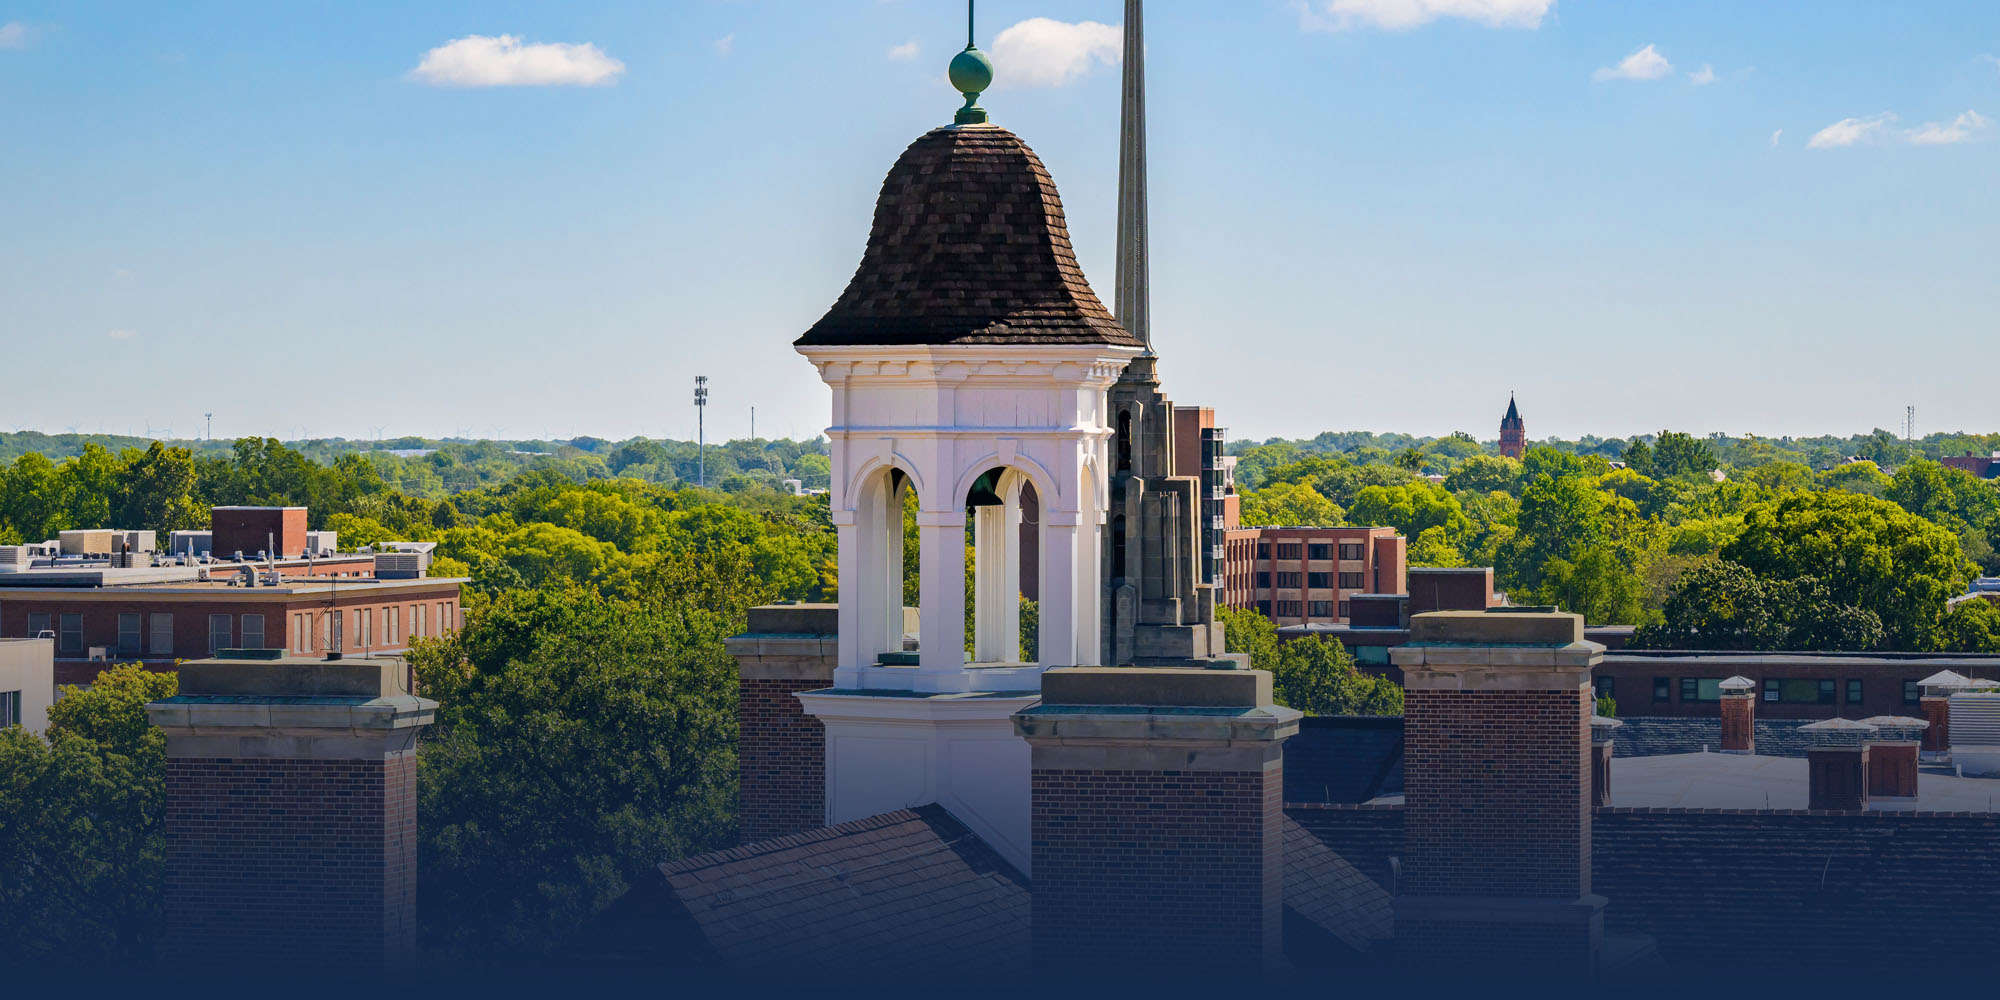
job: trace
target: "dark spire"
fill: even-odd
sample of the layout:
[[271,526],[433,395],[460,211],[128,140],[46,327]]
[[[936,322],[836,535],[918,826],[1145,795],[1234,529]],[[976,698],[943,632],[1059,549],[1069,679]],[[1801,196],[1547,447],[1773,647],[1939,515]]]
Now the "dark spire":
[[1522,420],[1518,412],[1513,395],[1510,392],[1510,399],[1509,406],[1503,420],[1503,427],[1522,423]]

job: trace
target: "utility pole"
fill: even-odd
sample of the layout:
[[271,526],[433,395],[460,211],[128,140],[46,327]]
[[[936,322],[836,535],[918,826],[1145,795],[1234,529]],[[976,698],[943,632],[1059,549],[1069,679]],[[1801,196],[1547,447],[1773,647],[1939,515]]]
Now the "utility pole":
[[207,440],[213,441],[212,430],[212,412],[207,412],[204,414],[206,423],[206,430],[205,435]]
[[752,442],[756,441],[755,423],[756,409],[754,405],[750,408],[750,435]]
[[707,376],[696,376],[695,400],[698,416],[698,486],[705,486],[705,409],[708,399]]

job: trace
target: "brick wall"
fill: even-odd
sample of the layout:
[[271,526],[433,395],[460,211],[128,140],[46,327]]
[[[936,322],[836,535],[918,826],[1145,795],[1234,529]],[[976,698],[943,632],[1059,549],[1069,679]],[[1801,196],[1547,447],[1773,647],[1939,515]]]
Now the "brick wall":
[[746,843],[825,826],[825,733],[823,723],[805,713],[795,695],[800,691],[823,689],[828,684],[820,679],[744,678],[740,681],[739,708],[739,836]]
[[1265,948],[1280,937],[1282,886],[1282,766],[1276,761],[1262,771],[1033,770],[1033,937],[1038,970],[1079,969],[1101,973],[1121,958],[1144,960],[1151,972],[1180,968],[1210,974],[1261,975],[1267,957]]
[[268,962],[302,955],[368,961],[409,953],[414,944],[416,901],[416,755],[410,750],[382,759],[315,760],[170,757],[167,775],[165,904],[170,953],[183,952],[220,960]]
[[[1599,809],[1592,820],[1593,886],[1609,900],[1605,913],[1608,931],[1652,935],[1667,962],[1683,969],[1741,968],[1766,976],[1802,976],[1855,968],[1867,971],[1931,968],[1983,957],[2000,933],[2000,814],[1687,810]],[[1391,892],[1390,859],[1404,857],[1402,807],[1291,805],[1286,814]]]
[[1430,896],[1504,896],[1573,899],[1590,893],[1590,699],[1586,688],[1534,691],[1409,690],[1405,699],[1405,784],[1410,831],[1404,864],[1404,892]]

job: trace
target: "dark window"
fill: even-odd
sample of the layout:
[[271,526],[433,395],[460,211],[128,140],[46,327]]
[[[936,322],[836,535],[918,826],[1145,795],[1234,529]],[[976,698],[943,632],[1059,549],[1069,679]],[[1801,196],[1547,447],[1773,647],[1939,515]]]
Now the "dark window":
[[1764,680],[1763,695],[1765,701],[1773,703],[1811,704],[1835,704],[1836,683],[1830,679],[1790,679],[1768,678]]
[[1266,601],[1257,602],[1256,609],[1259,613],[1267,618],[1271,617],[1273,612],[1272,602]]
[[1903,685],[1903,701],[1906,705],[1921,703],[1921,689],[1918,681],[1905,681]]
[[244,614],[242,618],[242,647],[249,649],[261,649],[265,647],[264,626],[264,616],[260,614]]
[[1343,619],[1350,617],[1350,602],[1346,601],[1338,601],[1338,616]]
[[1330,601],[1309,601],[1308,606],[1309,616],[1315,618],[1329,618],[1334,616],[1334,604]]
[[1308,558],[1314,560],[1332,560],[1333,556],[1333,546],[1329,543],[1314,543],[1308,545]]
[[1270,572],[1257,572],[1255,575],[1255,586],[1261,588],[1270,588],[1272,576]]
[[1302,543],[1284,543],[1277,544],[1277,558],[1281,560],[1298,560],[1302,553]]
[[150,650],[153,654],[171,654],[173,650],[173,614],[156,612],[151,615],[150,625],[151,629]]
[[1295,589],[1301,587],[1301,574],[1296,572],[1278,572],[1276,576],[1276,587]]
[[1860,704],[1863,700],[1863,683],[1861,679],[1849,679],[1846,683],[1846,700],[1848,704]]
[[21,715],[22,692],[17,691],[0,692],[0,728],[21,725]]
[[1326,589],[1333,587],[1333,574],[1325,572],[1313,572],[1307,574],[1308,586],[1312,588]]
[[1340,558],[1344,560],[1359,560],[1364,558],[1365,545],[1358,543],[1342,543],[1339,547]]
[[1653,682],[1653,701],[1658,702],[1665,702],[1670,701],[1671,679],[1667,677],[1654,677]]
[[1277,601],[1277,616],[1293,618],[1301,617],[1301,601]]
[[209,652],[211,656],[220,650],[231,647],[233,632],[233,624],[230,614],[213,614],[208,616],[209,628]]
[[1607,698],[1615,699],[1615,678],[1607,676],[1594,678],[1595,696],[1600,699]]
[[52,632],[51,615],[46,612],[31,612],[28,616],[28,638],[40,638],[43,632]]
[[1359,572],[1341,572],[1339,576],[1339,587],[1343,589],[1361,589],[1364,585],[1364,574]]
[[1721,678],[1682,678],[1680,682],[1681,688],[1681,702],[1709,701],[1719,701]]
[[79,613],[65,613],[60,616],[59,652],[83,653],[83,616]]
[[137,655],[141,652],[142,637],[141,615],[137,613],[119,613],[118,618],[118,630],[117,649],[120,656]]
[[1261,541],[1256,543],[1255,555],[1257,559],[1266,559],[1270,558],[1271,552],[1271,543]]

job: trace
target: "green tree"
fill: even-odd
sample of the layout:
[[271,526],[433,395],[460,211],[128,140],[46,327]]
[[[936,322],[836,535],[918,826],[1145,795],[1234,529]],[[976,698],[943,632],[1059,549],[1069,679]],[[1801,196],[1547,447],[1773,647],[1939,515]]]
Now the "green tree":
[[0,872],[0,965],[30,967],[123,968],[150,958],[160,936],[164,855],[165,748],[163,736],[146,722],[143,705],[174,694],[177,677],[126,665],[102,672],[89,690],[66,685],[52,710],[46,739],[14,726],[0,731]]
[[1273,682],[1276,701],[1311,715],[1402,715],[1404,705],[1402,688],[1385,676],[1360,673],[1341,641],[1327,636],[1308,636],[1283,642],[1279,648]]
[[1940,621],[1938,647],[1944,651],[1977,653],[2000,653],[2000,609],[1980,598],[1971,598],[1952,605]]
[[156,441],[126,465],[113,498],[112,527],[157,530],[163,542],[172,531],[196,529],[204,521],[206,512],[191,497],[198,478],[192,453],[183,448],[169,448]]
[[1685,433],[1662,430],[1652,445],[1650,471],[1639,470],[1659,479],[1696,476],[1705,477],[1719,465],[1708,442]]
[[1262,489],[1243,494],[1241,498],[1241,522],[1253,526],[1340,526],[1345,516],[1342,509],[1310,486],[1300,483],[1277,483]]
[[1737,563],[1709,559],[1685,572],[1666,601],[1661,622],[1639,629],[1633,644],[1645,648],[1829,651],[1874,649],[1885,638],[1881,620],[1875,612],[1836,600],[1822,582],[1811,577],[1771,580]]
[[1721,552],[1722,558],[1742,565],[1766,580],[1796,580],[1810,576],[1826,587],[1829,601],[1868,610],[1880,619],[1889,648],[1911,650],[1929,649],[1948,598],[1962,591],[1971,569],[1953,532],[1911,514],[1889,501],[1842,492],[1784,494],[1780,499],[1747,510],[1742,533]]
[[1466,460],[1447,475],[1444,488],[1455,495],[1472,494],[1484,495],[1495,492],[1514,493],[1520,488],[1522,476],[1522,464],[1517,460],[1500,456],[1479,455]]
[[1361,525],[1394,527],[1407,538],[1415,539],[1430,529],[1442,529],[1447,543],[1455,544],[1470,533],[1472,526],[1457,498],[1443,487],[1435,486],[1424,480],[1390,486],[1372,486],[1361,488],[1346,515],[1350,522]]
[[73,527],[67,519],[69,484],[47,457],[37,452],[20,455],[0,478],[0,517],[26,541],[39,542],[54,538],[62,530]]
[[1567,611],[1580,614],[1591,624],[1638,624],[1643,618],[1644,584],[1640,577],[1609,546],[1597,545],[1580,550],[1573,560],[1560,557],[1550,559],[1543,567],[1544,582],[1535,592],[1537,601],[1556,605]]

